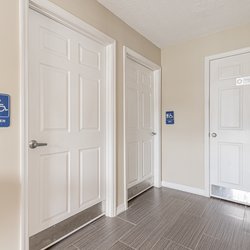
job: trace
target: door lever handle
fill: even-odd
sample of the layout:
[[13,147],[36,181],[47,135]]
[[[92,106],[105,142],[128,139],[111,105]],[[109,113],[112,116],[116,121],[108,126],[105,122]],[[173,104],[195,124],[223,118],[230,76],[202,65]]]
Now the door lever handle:
[[152,132],[151,135],[154,136],[158,133]]
[[31,140],[29,143],[29,147],[32,149],[34,149],[38,147],[46,146],[49,144],[45,143],[39,143],[35,140]]

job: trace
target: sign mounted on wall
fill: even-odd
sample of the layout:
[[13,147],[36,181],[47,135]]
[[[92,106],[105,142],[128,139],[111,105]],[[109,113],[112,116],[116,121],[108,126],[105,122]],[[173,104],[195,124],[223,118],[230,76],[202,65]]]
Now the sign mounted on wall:
[[10,125],[10,96],[6,94],[0,94],[0,127],[9,127]]
[[167,111],[166,114],[166,118],[165,116],[166,120],[166,124],[169,125],[173,125],[175,123],[174,118],[174,111]]
[[236,80],[236,84],[237,86],[250,85],[250,76],[246,77],[238,78]]

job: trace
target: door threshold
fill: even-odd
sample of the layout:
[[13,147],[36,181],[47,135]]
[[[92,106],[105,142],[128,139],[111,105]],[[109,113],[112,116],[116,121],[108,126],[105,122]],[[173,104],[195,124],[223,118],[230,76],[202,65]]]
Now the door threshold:
[[226,200],[237,203],[242,204],[248,206],[250,206],[250,192],[234,189],[229,188],[212,184],[211,187],[211,196],[214,197]]
[[145,180],[140,183],[139,183],[134,186],[129,188],[128,191],[128,201],[134,198],[147,190],[153,186],[153,177],[148,178],[150,179]]
[[29,243],[30,249],[35,250],[41,250],[46,249],[51,246],[55,244],[72,234],[91,223],[101,217],[105,215],[103,208],[103,203],[101,202],[71,217],[34,235],[29,238]]

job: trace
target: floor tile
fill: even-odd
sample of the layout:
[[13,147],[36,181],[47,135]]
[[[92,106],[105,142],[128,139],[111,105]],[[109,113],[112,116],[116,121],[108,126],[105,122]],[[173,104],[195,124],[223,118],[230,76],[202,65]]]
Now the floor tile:
[[120,242],[118,242],[109,249],[111,250],[133,250],[133,249],[124,244]]
[[64,250],[80,250],[78,248],[72,245],[68,247]]
[[130,207],[128,210],[118,215],[118,217],[130,222],[136,224],[148,215],[158,204],[148,200],[141,200],[141,202],[139,202]]
[[195,249],[196,250],[236,250],[236,247],[231,245],[228,243],[222,240],[217,239],[207,235],[203,234],[201,239],[200,241]]
[[172,241],[165,238],[161,238],[152,249],[153,250],[190,250],[190,249],[180,245]]
[[210,218],[208,223],[205,228],[204,233],[205,233],[210,236],[224,241],[227,242],[232,245],[236,245],[237,242],[243,231],[243,220],[239,218],[226,215],[216,215],[216,214]]
[[216,215],[226,215],[239,218],[242,219],[244,218],[245,210],[245,206],[238,204],[230,202],[212,198],[211,201],[208,206],[204,212],[203,216],[207,216],[210,217]]
[[[129,233],[121,239],[121,243],[122,242],[129,246],[134,248],[138,248],[146,241],[151,245],[157,242],[158,238],[158,233],[162,233],[165,228],[170,226],[181,212],[190,204],[186,201],[180,200],[174,200],[169,203],[164,203],[156,207],[148,216],[132,229],[130,233]],[[155,232],[157,236],[154,235]],[[151,240],[156,240],[154,241]]]
[[245,232],[244,232],[242,233],[241,233],[236,242],[237,246],[237,250],[249,250],[250,248],[250,234]]
[[132,229],[129,233],[120,239],[121,242],[133,248],[138,248],[147,238],[150,233],[151,232],[155,229],[160,222],[160,220],[158,217],[151,215],[146,218]]
[[156,228],[148,234],[148,235],[144,242],[141,244],[140,249],[141,250],[151,249],[157,242],[159,239],[163,237],[164,233],[172,227],[175,223],[178,218],[185,210],[189,205],[189,202],[182,200],[173,200],[173,202],[167,206],[164,210],[164,214],[161,218],[160,222]]
[[53,250],[69,249],[67,248],[72,246],[71,245],[78,240],[84,235],[85,237],[89,235],[90,235],[95,232],[96,228],[92,225],[89,225],[85,227],[76,232],[58,243],[48,249]]
[[[182,194],[184,193],[178,191],[176,192],[170,192],[167,188],[166,190],[161,188],[156,188],[152,187],[154,188],[149,189],[146,193],[130,201],[131,205],[139,203],[140,205],[141,200],[145,200],[152,201],[156,204],[157,202],[157,204],[174,199],[175,198],[177,198],[174,196],[178,196],[180,198],[184,199],[187,197],[187,193]],[[180,195],[177,195],[178,194]]]
[[243,223],[244,227],[244,231],[248,233],[250,233],[250,207],[247,207],[245,211],[244,220],[244,225]]
[[[90,235],[86,236],[85,235],[73,244],[75,246],[79,248],[80,249],[108,249],[114,245],[121,237],[132,229],[133,225],[117,218],[105,218],[105,220],[102,220],[102,225],[100,228],[96,227],[96,231]],[[98,225],[98,221],[96,224]]]
[[164,233],[165,238],[171,239],[172,240],[184,246],[192,249],[196,246],[200,239],[207,222],[207,219],[185,214],[181,214],[178,219],[174,225]]
[[129,202],[129,207],[127,211],[114,218],[102,217],[89,225],[78,231],[56,245],[51,247],[52,250],[77,250],[81,249],[102,250],[130,250],[134,249],[147,250],[151,249],[186,250],[250,250],[250,208],[245,208],[244,206],[217,199],[204,197],[166,188],[151,188],[151,189]]
[[185,199],[190,202],[190,203],[189,207],[185,210],[185,213],[196,216],[200,216],[201,217],[204,213],[206,209],[209,205],[211,201],[209,198],[197,195],[191,194]]

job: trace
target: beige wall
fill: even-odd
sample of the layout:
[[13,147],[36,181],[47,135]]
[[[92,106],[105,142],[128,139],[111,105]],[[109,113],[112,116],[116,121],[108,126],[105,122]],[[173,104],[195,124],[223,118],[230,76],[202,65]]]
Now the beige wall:
[[189,186],[202,189],[204,188],[204,96],[204,59],[207,56],[250,46],[250,25],[219,33],[206,37],[167,47],[162,50],[163,85],[162,102],[163,118],[165,111],[171,110],[175,111],[176,124],[172,126],[167,126],[163,123],[162,152],[163,181]]
[[19,241],[19,218],[20,210],[19,201],[20,197],[19,162],[19,150],[18,146],[19,142],[19,92],[18,59],[19,61],[18,52],[18,1],[16,0],[2,0],[0,3],[0,55],[0,92],[10,94],[11,96],[11,114],[12,116],[10,128],[0,128],[0,248],[3,249],[14,250],[18,249]]
[[[20,190],[21,192],[20,177],[19,142],[19,132],[20,128],[19,115],[19,96],[20,92],[19,85],[19,66],[18,62],[19,58],[18,27],[18,0],[0,0],[0,36],[1,40],[0,53],[0,92],[11,94],[12,105],[11,116],[12,114],[11,128],[0,129],[0,197],[1,201],[0,210],[0,249],[12,250],[16,250],[20,249],[19,237],[20,229]],[[117,116],[118,136],[117,140],[118,146],[118,204],[122,203],[123,199],[122,142],[122,45],[126,45],[144,55],[156,63],[160,64],[161,53],[159,49],[112,14],[94,0],[51,0],[55,3],[105,33],[117,40]]]

